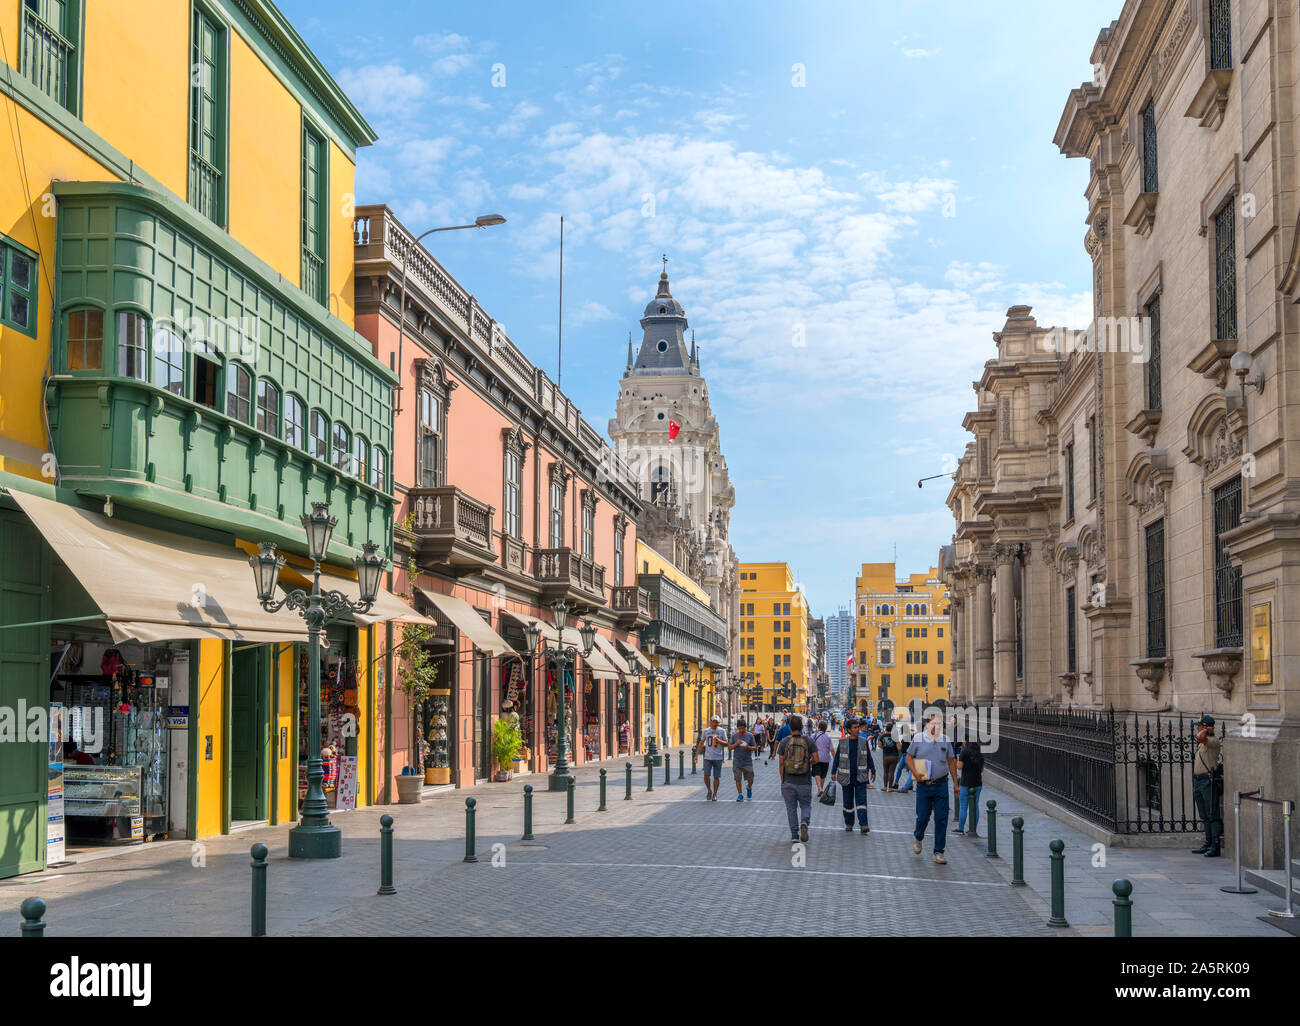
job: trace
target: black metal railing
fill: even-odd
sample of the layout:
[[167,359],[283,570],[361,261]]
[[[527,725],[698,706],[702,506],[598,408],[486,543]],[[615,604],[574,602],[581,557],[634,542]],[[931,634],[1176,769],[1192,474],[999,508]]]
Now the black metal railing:
[[1242,506],[1241,476],[1237,476],[1213,491],[1213,511],[1215,571],[1216,629],[1216,647],[1240,647],[1243,642],[1243,624],[1241,568],[1233,565],[1222,535],[1240,525]]
[[1215,279],[1216,335],[1217,339],[1237,339],[1237,293],[1235,251],[1235,197],[1228,200],[1214,216],[1215,244]]
[[1192,776],[1196,746],[1191,719],[1094,711],[1023,709],[1005,706],[998,709],[997,745],[984,754],[991,768],[1042,795],[1119,834],[1192,833],[1203,828],[1194,811]]
[[1209,0],[1210,67],[1215,70],[1225,70],[1232,68],[1231,39],[1231,0]]

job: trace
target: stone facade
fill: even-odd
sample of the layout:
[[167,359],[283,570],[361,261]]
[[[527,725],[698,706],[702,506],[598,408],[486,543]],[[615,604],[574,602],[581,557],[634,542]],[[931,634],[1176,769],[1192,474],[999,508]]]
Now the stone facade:
[[[954,592],[954,695],[964,699],[1003,699],[1216,717],[1225,740],[1226,793],[1263,786],[1266,794],[1294,798],[1300,777],[1300,483],[1300,381],[1285,372],[1296,357],[1300,279],[1295,92],[1300,19],[1265,1],[1130,0],[1093,47],[1094,80],[1071,91],[1054,140],[1064,154],[1090,160],[1084,245],[1093,262],[1094,323],[1083,338],[1038,328],[1026,308],[1014,306],[976,389],[979,402],[964,424],[975,436],[959,465],[949,500],[957,525],[948,578]],[[1280,852],[1280,833],[1268,825],[1266,841]]]

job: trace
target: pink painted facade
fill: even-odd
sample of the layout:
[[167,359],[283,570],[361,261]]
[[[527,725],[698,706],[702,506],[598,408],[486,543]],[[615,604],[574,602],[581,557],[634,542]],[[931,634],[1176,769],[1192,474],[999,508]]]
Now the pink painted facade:
[[[521,772],[546,771],[556,692],[541,657],[528,658],[520,617],[553,622],[552,601],[569,603],[571,627],[589,618],[624,661],[579,658],[569,706],[571,762],[578,763],[636,753],[641,690],[634,660],[635,632],[649,619],[649,600],[636,583],[636,521],[641,509],[635,483],[605,443],[542,372],[534,368],[429,254],[408,249],[410,236],[385,207],[359,210],[356,326],[380,360],[399,370],[401,383],[391,468],[397,507],[393,590],[441,624],[428,647],[440,670],[436,687],[446,687],[446,779],[459,787],[492,776],[491,731],[515,672],[522,678],[515,704],[527,744]],[[399,687],[391,687],[391,712],[380,707],[380,752],[391,751],[391,775],[415,761],[416,713]],[[487,654],[415,588],[463,599],[512,651]],[[563,535],[552,544],[552,479],[562,490]],[[509,523],[508,470],[517,458],[518,517]],[[405,289],[407,327],[399,333],[403,257],[411,260]],[[584,513],[590,508],[590,534],[584,532]]]

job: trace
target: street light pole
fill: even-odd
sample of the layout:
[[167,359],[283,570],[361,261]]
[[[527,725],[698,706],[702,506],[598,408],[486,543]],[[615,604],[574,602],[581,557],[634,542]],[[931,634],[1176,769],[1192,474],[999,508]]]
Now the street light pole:
[[650,713],[652,726],[645,755],[646,765],[651,766],[660,766],[661,758],[657,743],[658,719],[656,712],[656,701],[660,671],[656,661],[657,641],[651,637],[643,643],[651,664],[647,677],[651,684],[650,693]]
[[[564,632],[568,615],[568,604],[561,600],[551,606],[555,616],[554,626],[559,638],[558,644],[552,649],[543,642],[542,653],[544,661],[549,658],[557,668],[556,683],[557,691],[556,724],[556,760],[552,771],[548,777],[548,791],[566,791],[574,776],[567,758],[568,747],[566,706],[564,692],[566,671],[570,665],[576,667],[578,648],[564,643]],[[582,641],[582,654],[585,659],[589,657],[595,642],[596,627],[588,619],[579,630]],[[525,633],[531,651],[535,651],[542,631],[534,624],[530,624]]]
[[274,600],[279,573],[285,562],[272,543],[259,543],[259,553],[249,558],[255,577],[258,598],[266,611],[275,612],[287,605],[305,619],[308,631],[308,789],[299,824],[289,831],[289,857],[294,858],[335,858],[341,855],[341,831],[330,823],[323,788],[320,719],[320,635],[328,619],[343,612],[368,613],[377,595],[380,579],[388,560],[378,555],[377,544],[365,542],[362,555],[354,559],[361,599],[354,603],[338,590],[323,592],[320,587],[320,563],[326,558],[330,536],[338,521],[329,515],[328,503],[312,502],[312,511],[299,517],[307,535],[309,555],[314,565],[311,592],[296,588],[279,601]]

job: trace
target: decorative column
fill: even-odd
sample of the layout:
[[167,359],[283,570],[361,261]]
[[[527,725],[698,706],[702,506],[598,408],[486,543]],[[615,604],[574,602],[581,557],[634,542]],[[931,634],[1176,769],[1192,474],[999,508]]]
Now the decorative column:
[[966,601],[964,584],[960,585],[954,583],[950,622],[951,648],[951,677],[949,693],[954,703],[967,701],[968,684],[966,674],[965,647],[966,630],[965,619]]
[[976,576],[975,591],[974,653],[975,661],[975,680],[974,697],[976,702],[991,703],[994,697],[993,662],[994,652],[991,589],[992,568],[984,565],[978,565],[973,569]]
[[1015,607],[1013,562],[1014,548],[1008,545],[995,546],[993,556],[996,561],[995,638],[993,647],[994,659],[994,693],[997,700],[1010,700],[1015,694],[1016,666]]

